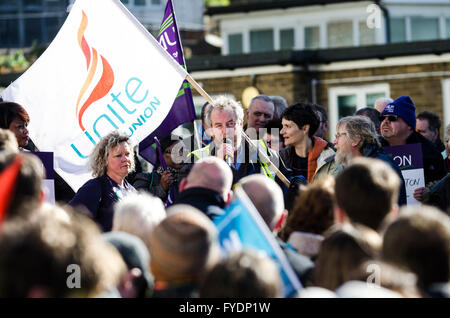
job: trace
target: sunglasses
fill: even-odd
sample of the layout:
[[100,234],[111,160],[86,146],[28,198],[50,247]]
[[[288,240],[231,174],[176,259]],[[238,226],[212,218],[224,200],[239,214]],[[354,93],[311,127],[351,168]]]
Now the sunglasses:
[[398,120],[398,116],[394,115],[390,115],[386,116],[382,116],[378,119],[380,119],[380,122],[382,122],[386,119],[390,122],[394,122]]

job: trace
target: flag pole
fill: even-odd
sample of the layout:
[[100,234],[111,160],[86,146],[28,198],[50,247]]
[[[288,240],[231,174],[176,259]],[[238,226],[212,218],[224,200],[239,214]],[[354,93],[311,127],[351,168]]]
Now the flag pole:
[[199,133],[197,127],[196,121],[195,119],[193,123],[195,140],[197,142],[198,148],[195,149],[199,149],[202,148],[202,144]]
[[[259,155],[263,160],[265,164],[266,162],[284,184],[289,187],[290,186],[290,182],[268,157],[266,153],[259,147],[255,146],[247,134],[242,130],[242,135],[247,142],[252,148],[257,150]],[[213,103],[211,98],[205,90],[201,87],[188,73],[185,79],[196,89],[198,93],[210,103]]]

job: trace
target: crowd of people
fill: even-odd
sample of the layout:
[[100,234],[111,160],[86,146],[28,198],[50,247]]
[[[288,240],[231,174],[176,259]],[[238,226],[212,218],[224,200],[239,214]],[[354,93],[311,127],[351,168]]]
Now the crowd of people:
[[[441,123],[439,116],[429,111],[417,112],[410,96],[377,100],[374,106],[358,110],[354,115],[338,119],[335,138],[330,142],[326,138],[329,125],[326,108],[303,100],[289,105],[283,97],[259,95],[252,99],[247,109],[230,97],[221,96],[205,104],[196,131],[201,136],[162,136],[157,162],[150,170],[143,170],[129,136],[113,130],[97,143],[89,158],[92,177],[74,193],[61,177],[55,181],[56,204],[46,203],[43,182],[46,173],[41,162],[33,153],[38,151],[28,136],[27,126],[32,119],[20,104],[0,101],[0,177],[3,181],[0,193],[0,297],[243,298],[285,298],[283,281],[278,263],[260,249],[226,250],[219,240],[220,229],[215,222],[228,213],[227,207],[236,199],[237,188],[243,190],[262,221],[256,224],[269,234],[302,287],[288,297],[363,297],[450,298],[450,124],[445,129],[444,143],[440,138]],[[413,189],[414,204],[408,201],[404,174],[385,148],[419,143],[422,151],[425,186]]]

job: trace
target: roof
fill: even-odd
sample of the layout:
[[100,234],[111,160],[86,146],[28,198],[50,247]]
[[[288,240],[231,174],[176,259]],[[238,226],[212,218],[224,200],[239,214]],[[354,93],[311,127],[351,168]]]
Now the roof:
[[229,6],[209,7],[206,11],[206,15],[230,14],[233,13],[244,13],[256,11],[276,9],[285,9],[293,7],[297,7],[319,5],[324,5],[340,3],[347,2],[355,2],[368,1],[366,0],[277,0],[233,0]]
[[428,54],[434,54],[438,55],[450,52],[450,40],[436,40],[430,41],[388,44],[370,46],[311,50],[296,50],[279,51],[260,53],[220,56],[197,56],[187,60],[187,69],[191,72],[195,71],[216,70],[227,70],[246,67],[251,67],[269,65],[284,65],[291,64],[295,65],[318,64],[352,60],[371,59],[375,58],[382,59],[392,57],[417,55]]

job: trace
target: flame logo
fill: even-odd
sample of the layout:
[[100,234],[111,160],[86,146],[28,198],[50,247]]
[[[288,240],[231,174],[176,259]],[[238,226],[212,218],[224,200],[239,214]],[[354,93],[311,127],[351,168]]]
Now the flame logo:
[[[82,122],[82,118],[86,110],[90,106],[96,101],[104,97],[112,87],[114,83],[114,73],[108,61],[100,54],[99,54],[95,48],[91,48],[87,42],[84,34],[88,25],[88,19],[84,11],[82,11],[82,20],[78,29],[78,44],[86,59],[87,70],[88,72],[87,77],[81,89],[77,100],[76,109],[76,114],[80,128],[84,131],[86,131]],[[80,103],[88,88],[92,82],[96,71],[101,68],[101,64],[103,66],[101,76],[95,87],[80,108]],[[101,63],[98,62],[100,57]]]

